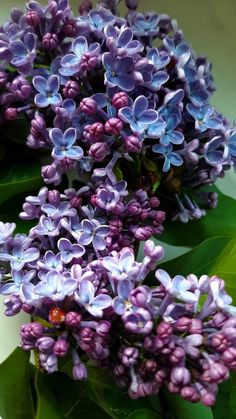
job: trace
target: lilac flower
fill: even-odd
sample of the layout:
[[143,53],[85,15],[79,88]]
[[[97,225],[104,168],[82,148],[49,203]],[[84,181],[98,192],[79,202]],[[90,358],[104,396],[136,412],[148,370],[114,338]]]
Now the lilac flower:
[[148,125],[155,123],[158,118],[158,113],[152,109],[148,109],[148,101],[145,96],[140,96],[135,99],[132,108],[128,107],[121,108],[118,113],[120,118],[125,122],[129,124],[131,129],[135,133],[142,134],[145,130]]
[[114,312],[120,315],[124,314],[126,310],[132,307],[132,303],[129,300],[130,292],[131,292],[133,288],[133,284],[130,280],[126,279],[124,279],[118,283],[117,288],[117,295],[114,299],[113,304]]
[[36,106],[42,108],[46,107],[50,105],[58,106],[62,101],[61,95],[58,93],[60,86],[60,84],[59,77],[55,75],[52,75],[47,79],[41,76],[35,76],[33,79],[33,84],[35,88],[39,93],[35,95],[34,103],[35,101]]
[[52,219],[59,219],[63,217],[72,217],[76,215],[76,211],[75,208],[72,208],[70,203],[66,201],[61,201],[57,206],[55,205],[49,204],[45,204],[41,206],[42,211],[46,213],[48,217],[49,217]]
[[31,270],[27,272],[26,271],[26,275],[22,270],[14,270],[13,268],[12,273],[12,282],[3,283],[0,288],[0,293],[4,295],[15,294],[13,295],[18,295],[20,291],[21,285],[24,283],[30,282],[31,280],[35,275],[35,270]]
[[11,236],[16,227],[16,224],[14,223],[6,223],[0,222],[0,245],[5,243]]
[[210,141],[205,144],[204,149],[204,157],[207,162],[211,165],[216,166],[222,164],[227,156],[228,151],[221,137],[219,136],[214,136]]
[[56,159],[61,160],[65,158],[65,157],[69,158],[73,160],[80,160],[83,155],[83,151],[81,147],[74,145],[77,136],[75,128],[68,128],[64,133],[58,128],[52,128],[49,133],[50,138],[54,145],[53,151],[52,152],[52,156]]
[[23,248],[20,244],[12,248],[12,254],[2,253],[0,253],[0,260],[5,261],[10,261],[11,268],[17,271],[19,271],[23,268],[25,264],[35,261],[39,258],[39,250],[35,248],[31,247],[30,249],[30,247],[25,250]]
[[41,268],[49,271],[50,270],[56,270],[60,272],[64,271],[63,270],[63,265],[61,261],[61,257],[60,253],[56,254],[56,255],[50,250],[48,250],[45,254],[43,258],[43,260],[39,260],[37,263],[37,265]]
[[158,71],[161,69],[162,69],[168,65],[170,61],[170,56],[164,51],[160,51],[156,48],[152,48],[148,50],[147,55],[148,60],[153,64],[155,70]]
[[190,143],[185,143],[184,146],[183,154],[185,161],[189,164],[197,164],[199,160],[199,157],[197,152],[196,151],[199,147],[199,141],[198,139],[194,139],[189,142]]
[[136,334],[148,334],[152,330],[153,326],[152,316],[151,316],[150,312],[143,308],[138,308],[135,312],[131,312],[127,311],[122,315],[122,319],[124,323],[125,328],[130,332]]
[[214,108],[210,107],[209,105],[205,105],[199,108],[189,103],[186,107],[187,111],[192,115],[195,120],[195,128],[201,132],[203,132],[207,130],[208,129],[222,129],[222,122],[219,118],[212,116],[214,113]]
[[133,30],[135,35],[140,36],[151,36],[156,35],[157,31],[157,25],[159,20],[159,16],[156,14],[152,13],[148,13],[144,15],[138,12],[134,19],[132,27]]
[[82,256],[85,252],[85,250],[82,245],[76,244],[72,244],[69,240],[65,238],[61,238],[58,242],[58,249],[59,249],[62,261],[67,264],[71,262],[73,258],[78,258]]
[[233,316],[236,316],[236,307],[232,306],[232,298],[227,294],[225,290],[222,286],[222,281],[217,277],[212,277],[210,281],[210,288],[214,303],[215,303],[216,307],[222,309],[226,312]]
[[163,39],[163,43],[165,47],[170,54],[170,55],[176,57],[174,58],[178,58],[187,53],[190,54],[190,49],[188,45],[185,42],[181,42],[176,45],[175,44],[174,40],[168,37],[166,37]]
[[200,107],[206,104],[207,101],[209,97],[209,95],[206,89],[196,80],[196,81],[187,84],[186,87],[186,91],[188,95],[190,100],[194,106]]
[[79,238],[79,242],[82,246],[86,246],[93,243],[94,249],[99,250],[103,250],[106,248],[106,244],[105,237],[107,237],[110,231],[109,227],[105,225],[96,225],[91,221],[86,219],[82,221],[81,226],[81,234]]
[[112,303],[112,301],[111,297],[105,294],[100,294],[96,296],[95,295],[95,289],[91,281],[86,280],[82,280],[79,285],[79,289],[75,293],[75,298],[78,303],[79,304],[83,306],[87,311],[95,317],[102,317],[104,309],[110,307]]
[[[94,43],[89,46],[85,37],[80,36],[74,40],[72,44],[72,53],[65,55],[61,60],[61,66],[60,73],[65,76],[71,76],[79,72],[82,68],[83,60],[86,65],[86,59],[91,59],[93,68],[97,62],[97,57],[100,52],[100,46],[98,43]],[[86,67],[83,69],[86,70]]]
[[158,139],[159,138],[165,133],[166,126],[166,122],[160,117],[158,117],[158,119],[153,123],[147,126],[144,132],[144,138]]
[[111,24],[114,22],[115,18],[110,12],[104,9],[100,9],[102,10],[93,10],[89,12],[87,16],[82,16],[78,19],[78,23],[81,20],[89,24],[90,30],[93,32],[99,33],[100,34],[103,29],[104,29],[106,25]]
[[36,56],[36,52],[37,38],[35,34],[31,33],[27,33],[24,38],[24,42],[20,40],[19,39],[11,42],[10,46],[10,50],[13,55],[13,57],[11,60],[11,64],[16,67],[20,69],[18,70],[24,74],[28,74],[32,69],[33,62]]
[[131,280],[135,280],[136,277],[139,270],[139,268],[135,262],[134,255],[131,249],[125,249],[118,257],[114,257],[108,256],[103,258],[103,265],[105,269],[109,272],[109,276],[112,281],[112,287],[114,283],[113,279],[120,281],[127,279]]
[[167,146],[171,143],[174,144],[182,144],[183,140],[184,140],[184,136],[182,132],[175,130],[175,129],[179,122],[179,118],[176,114],[172,114],[174,115],[169,116],[166,122],[165,133],[163,133],[160,137],[160,144],[166,147]]
[[54,301],[62,301],[65,297],[73,294],[77,287],[77,281],[72,278],[64,278],[59,272],[55,270],[50,270],[47,274],[44,280],[40,282],[36,285],[34,290],[35,294],[51,298]]
[[114,59],[113,55],[109,53],[103,53],[102,59],[103,65],[105,69],[105,84],[109,87],[114,87],[118,86],[121,90],[126,91],[130,91],[134,89],[135,85],[135,81],[133,75],[133,61],[132,57],[125,57]]
[[188,290],[191,288],[191,283],[187,279],[180,275],[176,275],[173,279],[171,279],[167,272],[161,269],[160,269],[156,271],[155,275],[156,277],[161,283],[169,294],[174,296],[183,301],[190,303],[196,302],[197,300],[197,296],[192,292]]
[[183,160],[181,156],[176,152],[172,151],[173,149],[173,147],[170,143],[169,145],[165,147],[161,145],[157,144],[155,145],[153,145],[152,148],[153,152],[163,155],[165,160],[164,159],[163,171],[166,172],[170,170],[170,165],[177,166],[177,167],[182,165],[183,164]]
[[45,235],[50,237],[54,237],[59,235],[60,233],[59,228],[59,224],[60,220],[57,219],[53,220],[48,217],[47,217],[44,215],[43,214],[40,218],[39,223],[37,226],[32,229],[32,232],[37,235],[43,236]]
[[132,40],[133,36],[133,33],[131,29],[123,26],[120,30],[118,28],[111,25],[105,27],[104,32],[107,38],[106,43],[111,53],[115,56],[131,56],[139,52],[143,51],[143,45],[136,40]]
[[226,145],[228,152],[230,155],[231,156],[236,157],[236,133],[235,131],[231,131],[226,133]]

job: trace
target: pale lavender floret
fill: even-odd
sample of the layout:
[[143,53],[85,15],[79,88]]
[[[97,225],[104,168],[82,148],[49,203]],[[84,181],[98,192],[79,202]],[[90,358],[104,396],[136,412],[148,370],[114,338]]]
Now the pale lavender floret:
[[226,145],[229,155],[233,157],[236,157],[236,132],[232,130],[226,132]]
[[72,44],[72,52],[64,56],[61,60],[61,66],[60,73],[64,76],[71,76],[77,73],[81,70],[81,66],[84,58],[87,54],[87,57],[95,58],[95,64],[100,51],[100,46],[97,42],[89,45],[85,37],[80,36],[74,40]]
[[213,300],[214,305],[218,308],[224,311],[232,316],[236,316],[236,307],[232,306],[232,299],[226,292],[224,288],[224,284],[222,284],[222,280],[221,279],[217,277],[213,277],[210,281],[210,289]]
[[103,258],[103,265],[105,269],[109,272],[109,276],[112,281],[111,286],[112,284],[112,288],[114,284],[113,280],[118,281],[124,280],[126,279],[135,280],[135,279],[140,268],[138,264],[136,263],[133,252],[130,248],[125,248],[119,253],[121,254],[113,257],[111,256],[107,256]]
[[176,126],[180,123],[178,116],[175,114],[172,115],[167,118],[166,122],[165,131],[160,137],[160,144],[166,147],[167,146],[171,143],[177,145],[181,144],[184,140],[184,136],[182,132],[175,130]]
[[80,21],[85,22],[89,25],[90,30],[101,36],[102,32],[104,29],[106,25],[114,23],[116,17],[107,10],[103,9],[101,10],[92,10],[85,16],[80,16],[78,20],[79,25],[80,25]]
[[108,226],[104,225],[96,225],[91,221],[86,219],[82,221],[81,226],[81,234],[79,238],[79,243],[83,246],[87,246],[90,244],[92,244],[96,250],[103,250],[106,248],[106,244],[105,237],[107,237],[110,232],[110,230]]
[[62,201],[57,206],[50,204],[43,204],[41,208],[43,212],[45,212],[49,218],[50,217],[52,220],[56,220],[59,219],[63,217],[72,217],[76,216],[76,212],[75,208],[71,207],[71,204],[67,201]]
[[85,252],[85,251],[84,247],[79,244],[72,244],[69,240],[65,238],[61,238],[58,242],[57,244],[60,252],[60,256],[63,262],[67,264],[71,262],[73,259],[74,258],[80,258]]
[[36,56],[36,53],[37,39],[36,35],[32,33],[27,33],[24,38],[24,42],[18,39],[10,43],[10,50],[13,55],[11,59],[11,64],[19,69],[20,72],[24,74],[29,74],[32,69],[33,62]]
[[125,328],[130,332],[136,334],[148,334],[152,330],[153,326],[152,316],[151,316],[150,312],[143,308],[139,308],[135,311],[131,312],[127,311],[122,315],[122,319],[124,323]]
[[208,163],[213,166],[221,165],[223,163],[227,160],[228,149],[227,148],[222,137],[220,136],[215,136],[208,142],[204,145],[204,157],[207,163]]
[[22,271],[15,270],[13,269],[11,273],[11,279],[13,282],[2,283],[0,289],[0,294],[7,295],[11,294],[18,295],[20,291],[21,284],[25,283],[30,282],[33,277],[35,276],[35,270],[31,270],[25,273]]
[[111,25],[105,27],[104,32],[106,36],[106,43],[111,53],[115,56],[131,56],[138,53],[138,52],[142,52],[144,48],[142,44],[138,41],[133,39],[133,33],[131,29],[123,26],[119,29]]
[[187,279],[180,275],[176,275],[173,279],[171,279],[167,272],[161,269],[160,269],[156,271],[155,275],[158,280],[164,287],[167,292],[168,293],[183,301],[190,303],[193,303],[197,301],[197,295],[190,291],[191,286],[191,282],[187,280]]
[[19,271],[23,268],[25,264],[36,261],[39,257],[39,250],[35,248],[32,247],[25,250],[23,248],[20,244],[13,247],[11,254],[4,253],[0,253],[0,260],[5,261],[10,261],[11,268],[15,270]]
[[33,79],[33,84],[35,88],[39,93],[35,95],[34,101],[37,107],[44,108],[50,105],[57,106],[62,102],[62,99],[60,93],[58,93],[60,86],[60,82],[59,77],[55,75],[52,75],[47,79],[41,76],[35,76]]
[[132,57],[126,57],[118,58],[114,59],[113,55],[107,52],[103,54],[102,59],[103,65],[106,71],[104,76],[105,78],[105,84],[109,87],[114,87],[118,86],[122,90],[126,92],[133,90],[135,86],[135,81],[133,75],[133,66],[134,62]]
[[157,14],[153,13],[149,13],[145,14],[137,13],[132,23],[132,28],[134,32],[135,35],[140,36],[151,36],[156,35],[158,31],[158,27],[157,26],[159,21],[159,17]]
[[42,260],[38,260],[37,265],[42,269],[47,271],[52,269],[61,272],[63,271],[63,266],[60,253],[56,254],[56,255],[50,250],[48,250],[44,255],[43,259]]
[[65,297],[73,294],[77,287],[77,281],[72,278],[64,278],[59,272],[55,270],[50,270],[47,274],[44,280],[36,285],[34,290],[35,294],[40,296],[49,297],[54,301],[62,301]]
[[51,218],[47,217],[44,215],[43,214],[40,218],[38,225],[31,230],[34,235],[44,236],[50,236],[54,237],[59,235],[60,234],[59,225],[60,221],[61,220],[57,219],[52,220]]
[[129,124],[131,129],[134,133],[141,134],[144,132],[147,126],[156,122],[158,118],[158,114],[157,111],[148,108],[149,103],[145,96],[138,96],[135,100],[133,104],[132,108],[128,107],[121,108],[118,113],[120,118],[125,122]]
[[10,238],[16,227],[16,224],[14,223],[6,223],[0,222],[0,245],[6,243],[9,238]]
[[222,121],[218,118],[214,116],[214,108],[213,108],[208,105],[201,106],[200,108],[195,106],[192,104],[187,104],[186,108],[188,112],[195,120],[195,127],[198,131],[203,132],[207,130],[208,129],[219,130],[223,128]]
[[52,153],[53,157],[58,160],[62,160],[66,157],[73,160],[80,160],[83,156],[83,149],[79,146],[74,145],[76,141],[77,137],[77,133],[75,128],[68,128],[64,133],[58,128],[52,128],[49,133],[50,138],[54,146]]
[[183,160],[179,153],[173,151],[173,147],[172,144],[167,145],[169,146],[164,146],[157,144],[156,144],[152,146],[152,150],[156,153],[163,155],[164,157],[163,171],[167,173],[170,169],[171,165],[176,166],[181,166],[183,164]]
[[102,317],[103,313],[103,310],[111,306],[112,302],[112,301],[111,297],[105,294],[99,294],[95,297],[96,291],[91,281],[86,280],[82,280],[79,285],[79,289],[75,293],[75,300],[81,305],[91,314],[95,317]]
[[161,118],[163,117],[159,117],[156,122],[152,123],[153,124],[148,125],[144,132],[144,138],[157,139],[161,137],[165,133],[166,127],[166,122]]
[[177,58],[181,57],[184,54],[189,53],[190,49],[189,45],[184,42],[177,43],[176,46],[174,40],[169,37],[165,37],[163,40],[163,44],[171,56],[175,56],[173,57]]
[[124,279],[118,283],[117,288],[117,296],[114,298],[113,303],[114,312],[120,315],[124,314],[127,309],[131,309],[132,305],[129,300],[130,294],[134,286],[132,282],[128,279]]

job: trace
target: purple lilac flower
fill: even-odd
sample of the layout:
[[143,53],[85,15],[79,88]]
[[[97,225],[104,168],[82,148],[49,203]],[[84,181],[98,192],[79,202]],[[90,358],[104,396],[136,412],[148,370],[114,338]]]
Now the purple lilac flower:
[[205,105],[199,108],[191,104],[188,104],[186,108],[188,112],[192,115],[195,120],[195,128],[201,132],[203,132],[208,129],[222,129],[222,121],[218,118],[214,116],[214,109],[207,105]]
[[85,250],[82,245],[76,244],[72,244],[69,239],[63,238],[58,241],[58,249],[59,249],[62,261],[67,264],[71,262],[73,258],[78,258],[82,256],[85,252]]
[[62,98],[60,94],[58,93],[60,86],[59,76],[53,75],[46,79],[41,76],[35,76],[33,79],[33,84],[35,88],[39,93],[37,94],[36,95],[34,100],[36,105],[37,106],[41,108],[48,107],[46,106],[52,105],[57,106],[62,102]]
[[13,268],[12,273],[12,278],[11,278],[13,282],[9,282],[2,285],[0,291],[1,294],[6,295],[15,294],[13,295],[18,295],[20,290],[21,284],[26,283],[31,281],[31,280],[35,275],[35,271],[33,270],[28,271],[25,275],[23,271],[15,270]]
[[182,132],[175,130],[175,129],[179,122],[178,116],[175,113],[166,120],[166,124],[165,131],[160,137],[160,144],[166,147],[167,146],[171,143],[174,144],[181,144],[184,140],[184,136]]
[[153,145],[152,150],[156,153],[163,155],[164,157],[163,171],[167,173],[170,169],[171,165],[176,166],[181,166],[183,164],[183,160],[181,156],[176,152],[172,151],[173,149],[172,145],[170,143],[169,145],[165,147],[161,145],[157,144],[155,145]]
[[11,254],[4,253],[0,253],[0,260],[5,261],[10,261],[11,268],[17,271],[19,271],[23,268],[25,264],[35,261],[39,258],[39,250],[35,248],[32,247],[25,250],[23,249],[22,245],[18,245],[14,247],[13,248]]
[[97,250],[103,250],[106,248],[106,244],[105,237],[107,237],[110,231],[109,227],[105,225],[97,225],[92,222],[93,221],[87,220],[86,219],[82,221],[81,226],[81,234],[79,238],[79,243],[83,246],[88,246],[89,244],[93,244],[94,248]]
[[[89,66],[95,67],[100,50],[100,46],[97,42],[90,45],[88,45],[86,38],[82,36],[80,36],[73,41],[72,48],[72,53],[65,55],[61,60],[61,66],[60,73],[64,76],[71,76],[77,73],[81,70],[89,69]],[[87,59],[87,64],[85,63]]]
[[139,96],[134,102],[132,108],[126,107],[119,109],[119,117],[125,122],[129,124],[132,131],[138,134],[142,134],[147,126],[154,123],[158,120],[158,115],[156,111],[152,109],[148,109],[148,100],[143,96]]
[[16,227],[16,224],[14,223],[6,223],[0,222],[0,245],[5,243],[7,239],[11,236],[14,231]]
[[47,274],[44,280],[43,280],[34,287],[34,293],[40,296],[50,297],[53,301],[62,301],[65,297],[73,294],[77,287],[77,281],[72,278],[64,278],[59,272],[55,270],[50,270]]
[[83,149],[79,146],[75,146],[74,144],[76,141],[76,130],[73,128],[68,128],[64,133],[58,128],[52,128],[49,133],[52,143],[53,141],[54,147],[52,152],[52,156],[56,159],[61,160],[66,157],[75,160],[80,160],[83,156]]
[[92,282],[86,280],[82,280],[79,285],[79,289],[75,294],[75,298],[78,303],[85,307],[86,310],[95,317],[102,317],[104,309],[109,307],[110,305],[111,307],[112,300],[110,296],[103,294],[99,294],[95,297],[95,289],[92,283]]
[[112,54],[118,56],[131,56],[140,52],[143,51],[143,45],[136,40],[132,40],[133,36],[132,30],[129,28],[121,27],[120,31],[118,28],[111,25],[106,26],[104,31],[107,38],[106,42],[109,49]]
[[118,86],[122,90],[127,92],[133,90],[135,86],[135,83],[133,75],[133,61],[132,57],[125,57],[114,59],[113,55],[109,53],[104,53],[102,58],[104,67],[106,71],[105,74],[105,84],[109,87],[114,87]]
[[223,143],[221,136],[214,136],[210,141],[205,144],[204,149],[204,155],[205,159],[209,164],[214,166],[217,165],[222,164],[225,160],[227,156],[227,149],[224,145],[224,141]]
[[32,70],[33,62],[34,61],[36,56],[36,52],[37,38],[35,34],[31,33],[27,33],[24,38],[24,41],[18,40],[20,39],[15,40],[10,43],[10,50],[13,56],[11,59],[11,64],[16,67],[19,68],[19,71],[24,74],[28,74]]

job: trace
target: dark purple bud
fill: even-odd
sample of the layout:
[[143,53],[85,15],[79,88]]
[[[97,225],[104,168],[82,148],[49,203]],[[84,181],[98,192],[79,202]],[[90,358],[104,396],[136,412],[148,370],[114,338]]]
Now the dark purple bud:
[[72,312],[68,312],[65,317],[65,322],[66,326],[73,328],[78,328],[80,326],[81,320],[81,315],[79,313],[71,311]]
[[147,287],[142,285],[135,288],[135,289],[131,291],[130,296],[130,302],[134,305],[138,307],[145,307],[150,300],[151,298],[150,289]]
[[48,196],[47,196],[49,203],[55,206],[59,206],[58,205],[60,201],[60,192],[57,190],[51,190],[49,191],[48,192]]
[[202,381],[209,383],[211,383],[213,382],[218,384],[228,379],[229,375],[229,371],[227,367],[223,364],[215,362],[212,362],[207,370],[205,370],[201,377]]
[[108,335],[111,328],[111,323],[109,321],[103,320],[101,321],[100,321],[96,327],[96,331],[99,336],[106,337]]
[[64,357],[67,353],[69,348],[69,344],[65,339],[61,338],[61,339],[59,338],[55,343],[53,350],[56,356],[59,357]]
[[191,377],[190,373],[188,369],[184,367],[174,367],[171,373],[170,380],[171,378],[172,383],[177,386],[183,386],[189,384]]
[[127,207],[127,210],[131,216],[139,215],[142,211],[142,208],[139,202],[134,200],[130,202]]
[[122,365],[116,365],[113,372],[115,377],[119,377],[125,374],[125,367]]
[[46,127],[46,123],[44,118],[40,115],[36,115],[34,119],[32,119],[31,124],[32,128],[33,128],[37,131],[41,131],[45,129]]
[[30,322],[32,323],[24,324],[21,328],[21,334],[22,338],[31,339],[29,338],[37,339],[43,336],[44,329],[42,325],[36,322]]
[[131,136],[126,136],[124,139],[124,143],[125,149],[127,152],[131,152],[138,153],[141,151],[142,147],[142,142],[138,136],[134,135],[129,135]]
[[7,75],[4,71],[0,71],[0,87],[3,88],[6,86],[7,80]]
[[34,308],[32,305],[25,303],[23,303],[22,306],[22,311],[24,311],[26,313],[31,314],[33,312]]
[[26,21],[28,25],[33,27],[34,28],[35,28],[40,24],[41,18],[39,14],[35,11],[31,10],[27,12],[26,17]]
[[210,407],[214,405],[216,400],[216,398],[215,394],[214,394],[210,392],[207,392],[203,395],[202,395],[200,400],[205,406]]
[[17,314],[21,311],[22,306],[22,302],[20,298],[17,296],[13,295],[4,299],[4,304],[6,308],[4,314],[7,316],[13,316]]
[[182,317],[178,319],[175,324],[175,328],[180,331],[183,332],[188,331],[191,326],[192,323],[192,319],[191,319],[187,317]]
[[95,100],[91,98],[84,98],[81,102],[79,106],[79,109],[84,113],[87,115],[92,115],[96,113],[97,111],[97,104]]
[[86,14],[92,9],[93,5],[91,0],[82,0],[82,1],[78,9],[78,10],[81,15]]
[[123,122],[118,118],[113,117],[106,121],[105,126],[105,130],[107,134],[112,135],[118,135],[122,129],[123,127]]
[[98,122],[94,123],[94,124],[86,126],[83,134],[86,139],[91,142],[102,140],[104,136],[104,127],[102,123]]
[[148,360],[144,362],[144,366],[145,370],[149,373],[153,373],[152,374],[156,373],[157,369],[157,364],[155,360],[151,359]]
[[176,365],[181,363],[181,362],[184,358],[185,357],[185,353],[184,349],[180,347],[176,347],[171,354],[169,358],[172,364]]
[[47,354],[41,353],[39,356],[40,363],[43,369],[44,368],[48,373],[52,373],[56,371],[57,369],[57,358],[55,354],[51,353],[52,354]]
[[56,166],[52,165],[43,166],[41,170],[41,173],[43,178],[46,183],[50,183],[57,179],[57,173]]
[[76,35],[77,31],[76,22],[72,20],[67,20],[64,24],[62,30],[63,34],[67,37],[74,37]]
[[138,0],[125,0],[126,6],[129,10],[135,11],[137,9],[138,5]]
[[73,367],[72,374],[74,379],[77,380],[86,380],[88,376],[87,371],[87,370],[84,364],[80,363]]
[[135,364],[137,361],[139,354],[139,352],[137,348],[133,347],[128,347],[124,349],[122,358],[122,362],[126,367],[130,367],[130,366]]
[[121,108],[126,107],[128,106],[129,100],[127,93],[123,92],[119,92],[115,94],[112,99],[112,104],[117,110]]
[[66,98],[74,99],[75,98],[79,95],[80,91],[80,87],[78,83],[77,82],[73,80],[69,80],[65,85],[63,89],[63,93]]
[[115,234],[119,234],[121,232],[123,224],[121,220],[117,219],[113,219],[115,220],[110,220],[109,223],[109,227],[112,233]]
[[180,392],[180,387],[175,384],[172,381],[168,383],[167,386],[168,390],[172,393],[175,394],[179,394]]
[[153,234],[153,228],[150,226],[146,226],[144,227],[140,227],[135,230],[134,235],[137,240],[144,241],[150,239],[150,238]]
[[224,334],[219,332],[220,333],[216,333],[211,339],[210,343],[213,348],[219,352],[222,352],[227,348],[228,344],[228,340],[225,336]]
[[36,347],[40,352],[47,353],[51,353],[53,349],[55,342],[55,340],[51,337],[47,336],[43,336],[38,339],[37,338]]
[[225,322],[228,318],[226,314],[221,312],[216,313],[213,317],[212,320],[213,325],[217,328],[219,328],[223,326]]
[[157,333],[159,338],[163,340],[169,339],[172,335],[173,331],[173,328],[171,324],[167,322],[163,321],[158,325],[156,329],[156,333]]
[[77,209],[81,207],[82,199],[80,198],[82,197],[77,196],[73,197],[70,201],[72,207],[77,208]]
[[194,334],[202,334],[203,324],[202,326],[202,321],[199,319],[192,319],[191,325],[190,325],[189,329],[189,333]]
[[235,369],[236,367],[236,348],[234,347],[229,347],[223,352],[222,357],[222,359],[229,368],[231,368]]
[[59,41],[57,35],[54,33],[46,33],[43,37],[42,42],[42,46],[45,50],[52,51],[56,49],[59,43]]
[[7,109],[6,109],[4,113],[4,117],[6,121],[12,121],[16,119],[17,119],[18,115],[18,109],[16,108],[9,108]]
[[25,99],[29,97],[32,92],[32,88],[30,84],[24,77],[20,76],[14,79],[11,84],[11,91],[15,93],[20,99]]
[[97,142],[91,145],[88,153],[90,157],[91,157],[96,161],[98,162],[104,160],[107,154],[109,154],[109,146],[105,143],[99,142]]
[[195,402],[199,401],[200,397],[199,393],[197,391],[194,387],[190,386],[186,386],[181,389],[181,395],[184,399],[194,403]]
[[161,386],[166,377],[166,373],[167,374],[165,370],[163,369],[158,370],[155,374],[155,377],[154,378],[156,383],[160,386]]
[[80,339],[84,342],[87,343],[91,343],[94,335],[94,332],[88,327],[84,327],[80,330],[79,335]]

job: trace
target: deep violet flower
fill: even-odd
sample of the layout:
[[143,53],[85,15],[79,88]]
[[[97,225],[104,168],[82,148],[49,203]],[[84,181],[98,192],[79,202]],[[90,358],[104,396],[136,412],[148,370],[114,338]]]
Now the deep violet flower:
[[56,159],[60,160],[65,158],[66,157],[75,160],[80,160],[83,156],[83,151],[81,147],[79,146],[75,146],[74,144],[76,141],[76,130],[73,128],[68,128],[64,133],[58,128],[54,128],[50,130],[49,134],[54,146],[52,153],[52,156]]
[[51,105],[58,106],[62,101],[61,95],[58,93],[60,86],[59,76],[52,75],[47,79],[41,76],[35,76],[33,80],[33,84],[35,88],[39,93],[37,94],[36,95],[34,100],[36,105],[37,106],[41,108],[47,107],[47,106]]

